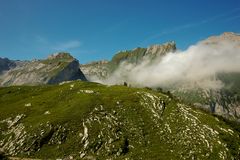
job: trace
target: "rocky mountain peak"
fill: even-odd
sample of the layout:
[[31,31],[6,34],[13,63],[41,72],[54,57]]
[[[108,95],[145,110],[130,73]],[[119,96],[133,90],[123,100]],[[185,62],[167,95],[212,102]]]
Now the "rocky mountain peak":
[[107,60],[101,60],[99,61],[93,61],[89,63],[83,65],[101,65],[109,63],[109,61]]
[[236,42],[239,43],[240,41],[240,35],[236,33],[232,32],[225,32],[220,35],[218,36],[212,36],[203,41],[203,43],[210,44],[216,43],[224,41]]
[[72,55],[71,57],[71,54],[66,52],[60,52],[52,54],[50,56],[49,55],[47,59],[50,60],[57,59],[72,60],[74,59]]
[[240,35],[236,33],[232,32],[225,32],[221,35],[219,36],[222,37],[224,39],[226,39],[234,41],[240,41]]
[[118,52],[118,53],[114,55],[111,61],[112,62],[116,64],[119,64],[124,61],[135,64],[137,64],[140,62],[142,62],[143,57],[147,57],[146,56],[151,59],[155,59],[154,58],[159,56],[163,56],[170,52],[174,52],[176,49],[176,43],[173,41],[162,44],[159,44],[153,45],[147,48],[141,48],[139,47],[132,50]]
[[232,32],[224,32],[224,34],[223,32],[221,36],[240,36],[236,33]]
[[159,44],[153,45],[147,48],[146,55],[149,54],[160,54],[158,55],[166,54],[168,52],[175,51],[176,49],[176,43],[173,41],[169,42],[163,44]]

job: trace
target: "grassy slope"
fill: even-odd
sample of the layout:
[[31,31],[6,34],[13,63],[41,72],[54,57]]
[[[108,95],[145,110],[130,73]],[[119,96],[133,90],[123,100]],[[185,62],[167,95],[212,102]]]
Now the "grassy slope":
[[[9,152],[12,146],[8,142],[13,141],[15,148],[15,153],[17,156],[43,158],[62,158],[70,155],[76,158],[81,156],[86,157],[92,156],[101,159],[112,158],[121,159],[125,158],[136,159],[172,159],[180,159],[196,157],[203,159],[228,159],[232,157],[239,157],[239,150],[240,144],[239,133],[225,123],[212,116],[179,103],[163,94],[146,89],[137,89],[120,86],[114,86],[110,87],[94,83],[76,81],[62,85],[36,86],[32,87],[28,86],[20,86],[0,88],[0,141],[4,142],[0,146]],[[24,117],[12,126],[7,128],[7,124],[1,120],[11,117],[11,121],[19,114],[24,114]],[[20,137],[12,130],[18,130],[26,137]],[[161,106],[161,99],[166,103],[165,111]],[[24,129],[20,131],[20,124],[23,124]],[[51,114],[44,114],[47,110]],[[32,106],[26,106],[29,102]]]

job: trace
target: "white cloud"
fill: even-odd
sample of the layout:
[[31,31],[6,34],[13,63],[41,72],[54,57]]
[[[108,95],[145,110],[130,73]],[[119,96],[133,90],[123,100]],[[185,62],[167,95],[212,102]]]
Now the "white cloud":
[[123,62],[120,66],[104,83],[110,84],[114,84],[118,83],[122,84],[125,81],[132,85],[154,87],[167,87],[172,86],[179,87],[177,86],[192,87],[197,87],[217,89],[222,87],[223,83],[216,79],[216,74],[221,73],[240,72],[240,49],[239,44],[235,44],[232,42],[225,41],[217,44],[211,45],[203,43],[199,43],[193,46],[190,46],[187,50],[183,51],[178,51],[175,53],[169,53],[164,57],[158,58],[152,62],[148,59],[143,60],[140,64],[136,65],[124,63]]

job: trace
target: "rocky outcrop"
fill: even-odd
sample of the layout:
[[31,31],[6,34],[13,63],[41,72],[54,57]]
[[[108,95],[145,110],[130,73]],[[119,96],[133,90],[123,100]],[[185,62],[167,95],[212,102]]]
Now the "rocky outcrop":
[[165,55],[170,52],[174,52],[176,50],[176,46],[175,42],[171,41],[173,42],[168,42],[163,44],[155,45],[153,45],[147,48],[141,48],[139,47],[133,50],[125,51],[121,51],[119,52],[115,55],[114,56],[111,61],[112,64],[116,64],[119,65],[122,61],[134,64],[138,64],[142,62],[144,58],[153,59],[157,57],[161,57]]
[[48,58],[44,60],[25,61],[21,63],[19,62],[14,68],[10,69],[6,72],[4,74],[0,75],[0,85],[2,86],[17,85],[30,85],[47,84],[51,84],[58,83],[64,81],[75,80],[79,79],[82,80],[86,80],[85,76],[84,75],[79,68],[79,62],[75,59],[68,53],[58,53],[52,55]]
[[50,60],[60,60],[60,59],[65,61],[68,60],[74,60],[74,59],[69,53],[63,52],[58,52],[60,53],[56,53],[49,55],[47,59]]
[[207,39],[202,41],[202,43],[208,44],[210,45],[218,43],[225,41],[228,41],[234,43],[239,43],[240,45],[240,35],[236,33],[232,32],[224,32],[224,33],[218,36],[212,36],[208,38]]
[[63,81],[75,80],[79,80],[78,79],[86,81],[87,80],[85,76],[82,71],[81,71],[79,67],[79,62],[75,59],[71,62],[62,70],[55,76],[50,79],[47,83],[50,84],[54,84],[59,83]]
[[103,60],[101,61],[91,62],[91,63],[80,65],[80,67],[82,71],[86,77],[89,81],[95,81],[102,80],[109,76],[110,70],[109,65],[109,61]]
[[156,45],[153,45],[147,48],[145,56],[146,55],[152,55],[159,56],[163,56],[170,52],[174,52],[176,49],[176,43],[173,41],[169,42],[168,42],[164,44],[158,45],[160,44]]
[[233,119],[240,121],[240,79],[240,73],[223,73],[218,75],[218,79],[222,81],[225,85],[224,87],[218,90],[211,90],[207,96],[210,102],[213,102],[209,106],[214,114],[220,115],[226,118]]
[[[233,120],[240,121],[240,96],[236,93],[235,93],[230,90],[223,89],[217,90],[212,90],[214,89],[209,90],[199,89],[197,94],[192,92],[194,91],[189,89],[184,91],[185,93],[189,93],[187,96],[186,94],[178,95],[188,102],[192,96],[196,98],[192,102],[195,107],[203,109],[213,114],[215,114],[223,117],[227,119]],[[191,95],[189,94],[192,93]]]

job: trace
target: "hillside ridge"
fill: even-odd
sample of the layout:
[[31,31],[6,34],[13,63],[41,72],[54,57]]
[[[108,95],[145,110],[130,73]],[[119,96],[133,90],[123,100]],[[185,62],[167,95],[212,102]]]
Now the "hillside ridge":
[[145,89],[130,88],[125,86],[105,86],[100,84],[88,82],[76,81],[62,83],[58,85],[40,86],[17,86],[0,88],[0,113],[4,113],[0,115],[0,148],[7,156],[47,159],[124,159],[159,159],[160,156],[163,159],[238,159],[240,154],[240,145],[239,132],[220,119],[212,116],[199,110],[194,109],[168,95],[145,88]]

